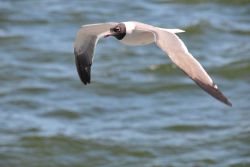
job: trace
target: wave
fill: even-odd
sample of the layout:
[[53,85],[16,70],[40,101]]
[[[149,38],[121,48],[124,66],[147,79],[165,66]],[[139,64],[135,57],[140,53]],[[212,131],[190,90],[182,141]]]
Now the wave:
[[81,117],[80,114],[79,114],[71,109],[67,109],[64,108],[60,109],[56,109],[42,114],[43,117],[52,118],[67,119],[74,120],[72,119],[77,119]]
[[250,60],[248,59],[242,60],[244,59],[230,63],[218,68],[211,70],[211,73],[215,73],[222,76],[232,80],[233,79],[242,80],[246,80],[244,81],[250,82],[249,74],[250,68]]
[[249,4],[249,0],[212,0],[214,1],[208,0],[155,0],[155,2],[162,3],[178,3],[193,4],[209,3],[214,3],[229,4],[235,4],[240,5]]
[[205,20],[201,20],[193,24],[191,24],[183,28],[184,29],[186,33],[191,34],[201,34],[203,33],[205,29],[210,28],[214,28],[211,22]]

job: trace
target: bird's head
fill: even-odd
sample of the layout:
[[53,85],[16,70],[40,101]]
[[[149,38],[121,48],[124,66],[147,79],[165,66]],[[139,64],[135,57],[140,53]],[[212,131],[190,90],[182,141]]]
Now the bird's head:
[[126,27],[124,23],[120,23],[118,24],[114,27],[110,28],[110,32],[109,32],[104,36],[105,38],[111,36],[113,36],[119,40],[122,40],[126,34]]

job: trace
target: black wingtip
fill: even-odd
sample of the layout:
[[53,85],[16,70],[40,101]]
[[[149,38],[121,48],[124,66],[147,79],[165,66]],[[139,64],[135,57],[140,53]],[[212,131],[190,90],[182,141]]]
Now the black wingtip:
[[81,80],[84,84],[85,85],[90,84],[91,78],[91,66],[83,66],[83,69],[78,69],[81,71],[77,73],[79,74],[79,76]]
[[91,78],[91,62],[88,60],[86,55],[83,54],[85,53],[81,53],[77,52],[74,48],[75,57],[75,61],[77,70],[79,77],[83,83],[85,85],[90,84]]
[[218,86],[214,84],[213,86],[205,84],[202,82],[198,80],[195,80],[196,84],[199,86],[208,93],[212,96],[218,100],[231,107],[232,107],[232,104],[226,96],[219,90]]
[[231,107],[233,106],[231,102],[227,99],[228,100],[224,103]]

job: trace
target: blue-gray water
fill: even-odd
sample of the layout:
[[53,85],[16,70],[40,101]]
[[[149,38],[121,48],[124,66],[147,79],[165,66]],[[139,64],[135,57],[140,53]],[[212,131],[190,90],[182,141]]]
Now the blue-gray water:
[[[182,167],[250,167],[250,162],[250,0],[172,0],[124,1],[102,0],[98,1],[38,0],[0,0],[0,167],[56,167],[60,166],[81,167]],[[200,89],[196,85],[171,63],[169,59],[154,45],[138,47],[130,47],[121,44],[114,39],[101,40],[95,53],[95,58],[92,71],[92,83],[85,87],[79,79],[75,68],[73,50],[73,44],[76,32],[80,25],[84,24],[113,21],[135,20],[162,27],[184,29],[186,32],[179,35],[184,41],[192,54],[201,62],[224,93],[229,97],[233,104],[232,108],[226,106],[216,100]]]

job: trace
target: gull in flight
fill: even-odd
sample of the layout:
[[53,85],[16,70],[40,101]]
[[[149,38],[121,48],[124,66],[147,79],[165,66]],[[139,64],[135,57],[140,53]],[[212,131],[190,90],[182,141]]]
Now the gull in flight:
[[112,36],[124,44],[133,46],[140,45],[146,45],[154,42],[165,54],[167,54],[172,61],[174,63],[187,75],[200,87],[212,96],[222,102],[232,107],[232,103],[223,94],[218,87],[213,81],[208,74],[197,60],[190,54],[182,40],[175,34],[185,31],[178,29],[168,29],[157,27],[139,22],[130,21],[128,22],[122,22],[120,23],[112,22],[93,24],[83,25],[77,33],[76,38],[74,45],[75,62],[79,76],[81,80],[85,85],[90,83],[91,77],[91,67],[93,59],[95,47],[97,43],[100,38]]

